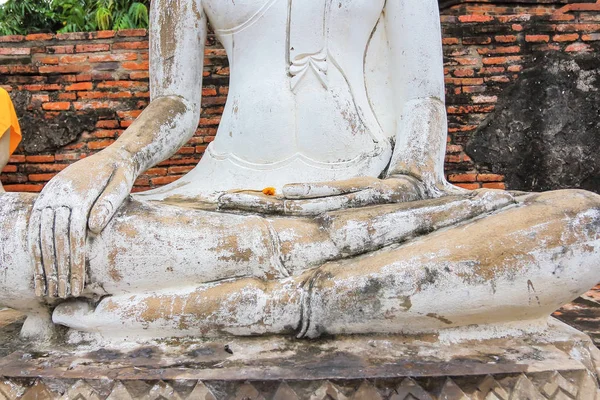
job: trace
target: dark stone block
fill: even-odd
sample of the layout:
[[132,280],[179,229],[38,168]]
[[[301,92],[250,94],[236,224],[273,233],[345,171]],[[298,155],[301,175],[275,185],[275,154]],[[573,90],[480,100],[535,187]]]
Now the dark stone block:
[[506,182],[509,189],[532,191],[540,191],[567,188],[582,188],[600,193],[600,52],[571,55],[554,52],[533,58],[530,66],[525,69],[517,81],[502,94],[495,110],[479,128],[467,145],[466,151],[479,166],[497,173],[506,175]]
[[74,111],[63,111],[59,113],[54,118],[47,119],[45,113],[39,109],[29,110],[28,106],[31,100],[31,93],[24,91],[10,93],[16,110],[23,135],[23,139],[21,146],[26,154],[53,153],[65,146],[77,141],[83,132],[88,132],[93,131],[99,116],[95,111],[88,111],[84,113],[78,113]]

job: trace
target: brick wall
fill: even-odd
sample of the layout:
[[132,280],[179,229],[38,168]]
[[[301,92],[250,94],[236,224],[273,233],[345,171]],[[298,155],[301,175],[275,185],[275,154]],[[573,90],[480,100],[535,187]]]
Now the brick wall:
[[[27,104],[22,105],[21,114],[33,115],[49,126],[65,121],[64,115],[85,116],[93,121],[92,127],[81,134],[77,141],[50,151],[28,151],[23,147],[14,154],[1,177],[7,191],[39,191],[53,175],[75,161],[108,146],[127,128],[148,102],[148,40],[145,30],[129,30],[116,33],[111,31],[52,35],[46,34],[0,37],[0,84],[15,97],[27,92]],[[543,52],[574,52],[597,51],[600,47],[600,1],[595,3],[504,5],[471,2],[446,8],[441,12],[444,35],[447,95],[450,133],[446,168],[451,182],[469,188],[487,187],[504,188],[503,177],[475,164],[464,151],[464,147],[473,133],[494,107],[503,92],[535,56]],[[202,116],[196,134],[175,156],[144,173],[136,182],[134,190],[139,191],[172,182],[193,168],[216,133],[228,89],[228,71],[226,55],[213,36],[209,35],[205,61]],[[25,131],[25,135],[37,133]]]

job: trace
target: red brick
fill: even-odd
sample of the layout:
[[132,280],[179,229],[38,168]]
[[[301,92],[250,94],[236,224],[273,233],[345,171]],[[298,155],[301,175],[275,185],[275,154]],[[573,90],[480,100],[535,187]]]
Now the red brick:
[[32,174],[28,175],[28,177],[29,181],[36,182],[46,182],[52,179],[52,178],[56,175],[52,173],[48,173],[46,174]]
[[111,89],[113,88],[130,89],[134,88],[139,89],[148,89],[148,84],[143,82],[131,81],[104,81],[106,82],[99,83],[97,87],[99,89]]
[[494,17],[486,15],[463,15],[458,17],[458,21],[465,23],[476,23],[489,22],[494,20]]
[[17,166],[13,165],[6,165],[2,171],[2,173],[13,173],[17,172]]
[[444,46],[445,45],[458,45],[459,43],[459,39],[457,38],[443,38],[442,42]]
[[0,36],[0,43],[8,43],[21,42],[25,40],[25,36],[21,35],[9,35],[5,36]]
[[8,192],[39,192],[43,189],[43,185],[39,184],[17,184],[13,185],[4,185],[4,189]]
[[549,42],[550,38],[550,36],[548,35],[527,35],[526,34],[525,39],[527,42]]
[[47,66],[43,66],[39,67],[39,73],[44,74],[63,74],[85,72],[91,69],[89,65],[84,65],[68,64],[70,65]]
[[571,34],[557,34],[553,36],[553,41],[556,42],[570,42],[575,41],[579,38],[579,34],[575,33]]
[[496,46],[498,47],[490,48],[483,48],[477,49],[477,52],[482,55],[493,54],[511,54],[518,53],[522,50],[520,46]]
[[505,190],[506,188],[506,187],[505,183],[499,182],[493,182],[491,183],[485,183],[481,186],[483,186],[483,188],[496,189]]
[[76,45],[75,50],[77,53],[90,52],[96,52],[109,51],[110,49],[110,45],[108,44],[83,44],[79,45]]
[[118,121],[114,120],[101,120],[96,123],[96,127],[99,128],[106,128],[104,129],[113,128],[117,128],[120,126],[119,125]]
[[136,80],[147,79],[149,78],[149,74],[148,71],[136,71],[130,73],[130,79]]
[[561,32],[595,32],[600,31],[600,24],[560,24],[556,26],[556,31]]
[[142,37],[147,35],[147,30],[145,29],[125,29],[127,30],[122,30],[118,31],[118,35],[124,37]]
[[73,33],[60,33],[55,36],[59,40],[84,40],[89,38],[90,34],[88,33],[80,32],[77,32]]
[[34,156],[26,156],[26,161],[32,163],[51,163],[55,161],[55,156],[53,155],[38,155]]
[[523,66],[519,65],[512,65],[507,68],[507,70],[510,72],[521,72],[523,70]]
[[582,35],[582,40],[585,41],[599,41],[600,39],[600,33],[594,33],[590,34],[586,34]]
[[106,139],[108,140],[97,141],[87,142],[87,147],[92,150],[104,149],[114,143],[114,140]]
[[19,155],[13,154],[9,159],[9,163],[15,164],[16,163],[23,163],[26,161],[26,157],[23,155]]
[[9,47],[0,47],[0,55],[30,55],[31,53],[31,48],[27,48]]
[[69,101],[76,100],[77,97],[75,93],[59,93],[58,96],[58,100],[67,100]]
[[36,84],[34,85],[25,85],[24,88],[29,91],[53,91],[62,90],[63,86],[62,85],[54,84]]
[[479,174],[477,177],[477,181],[482,182],[502,182],[504,181],[504,177],[503,175],[495,174]]
[[54,36],[53,34],[45,33],[39,33],[35,34],[30,34],[25,37],[25,40],[30,41],[46,41],[51,40],[55,37]]
[[92,90],[94,85],[90,82],[80,82],[82,83],[77,83],[70,85],[65,88],[66,91],[81,91]]
[[520,56],[505,56],[501,57],[488,57],[483,59],[483,64],[488,65],[507,64],[516,62],[520,62],[523,58]]
[[114,129],[112,130],[109,129],[105,130],[98,130],[94,132],[93,132],[92,136],[96,138],[115,138],[123,131]]
[[477,178],[477,174],[475,173],[466,173],[462,174],[452,174],[448,176],[448,180],[453,183],[463,183],[476,182]]
[[44,103],[41,107],[45,110],[60,111],[65,111],[70,109],[71,105],[71,103],[67,102],[52,102],[48,103]]
[[91,101],[89,102],[74,102],[73,105],[76,110],[83,110],[106,109],[114,109],[120,106],[122,104],[118,102],[108,101],[103,102],[97,101]]
[[166,168],[158,168],[154,167],[156,168],[152,168],[144,172],[144,175],[151,176],[166,176],[168,172],[168,169]]
[[146,60],[145,62],[124,62],[121,64],[123,69],[134,70],[148,70],[149,68],[149,64]]
[[46,57],[36,58],[36,61],[40,63],[41,64],[58,65],[59,63],[59,58],[56,56],[44,56]]
[[60,63],[63,64],[77,64],[86,62],[88,57],[83,55],[66,55],[60,57]]
[[47,50],[49,54],[69,54],[74,53],[75,46],[71,45],[62,45],[60,46],[49,46],[48,45]]
[[112,46],[112,50],[129,50],[148,49],[149,45],[149,41],[142,41],[140,42],[127,42],[113,43]]
[[500,43],[511,43],[516,41],[517,40],[517,36],[513,35],[497,35],[499,36],[495,36],[495,40]]
[[91,32],[90,34],[90,38],[93,39],[107,39],[112,38],[116,36],[116,32],[112,30],[104,30],[106,31],[101,31]]
[[185,174],[191,171],[196,166],[173,166],[168,168],[168,173],[169,175],[174,174]]
[[64,153],[62,154],[57,154],[55,155],[56,161],[75,161],[81,159],[81,155],[80,155],[77,153]]
[[592,51],[592,49],[588,44],[582,43],[573,43],[565,48],[566,53],[567,52],[588,52]]
[[157,177],[153,178],[150,180],[153,185],[163,185],[171,183],[179,179],[182,176],[165,176],[163,177]]
[[[49,95],[35,94],[33,96],[32,94],[31,101],[33,103],[41,103],[48,102],[50,101],[50,97]],[[60,93],[59,96],[60,98]]]

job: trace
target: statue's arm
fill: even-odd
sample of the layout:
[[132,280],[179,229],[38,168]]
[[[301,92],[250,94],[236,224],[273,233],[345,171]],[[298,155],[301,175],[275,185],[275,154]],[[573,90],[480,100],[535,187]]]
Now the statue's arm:
[[80,296],[85,286],[86,242],[89,231],[97,234],[103,230],[129,195],[136,179],[140,173],[176,152],[195,133],[200,113],[204,42],[206,35],[206,20],[199,0],[153,0],[151,5],[150,54],[151,102],[134,123],[109,147],[68,167],[55,176],[44,188],[35,202],[29,221],[28,242],[34,264],[35,291],[38,296],[59,297]]
[[394,106],[398,117],[395,147],[388,175],[410,175],[420,180],[431,197],[450,192],[456,192],[460,190],[448,184],[444,176],[444,164],[447,136],[447,119],[444,100],[445,96],[442,43],[438,4],[437,0],[387,0],[385,12],[387,34],[391,53],[392,82],[394,95]]
[[150,21],[150,83],[151,103],[138,118],[113,146],[126,151],[133,157],[138,174],[171,156],[191,138],[196,130],[200,116],[204,52],[207,27],[205,15],[202,10],[201,0],[185,0],[181,1],[163,0],[155,0],[151,2]]

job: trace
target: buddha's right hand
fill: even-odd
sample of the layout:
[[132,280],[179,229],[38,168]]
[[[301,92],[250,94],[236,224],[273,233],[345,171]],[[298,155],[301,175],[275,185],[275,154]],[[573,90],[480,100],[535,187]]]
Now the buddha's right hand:
[[330,182],[304,183],[289,184],[283,187],[283,193],[269,196],[253,191],[233,191],[222,195],[219,199],[219,209],[224,210],[234,210],[267,214],[280,214],[292,216],[316,216],[326,212],[344,209],[363,207],[372,205],[407,202],[421,199],[423,191],[419,181],[409,176],[400,175],[382,179],[367,177],[360,177],[347,180]]
[[35,202],[30,219],[28,235],[30,249],[34,263],[34,275],[35,292],[37,296],[58,297],[63,298],[79,296],[84,288],[86,273],[85,269],[86,257],[85,251],[88,228],[95,233],[101,232],[131,191],[135,177],[135,166],[130,154],[122,149],[114,149],[110,147],[101,152],[77,162],[56,175],[44,188]]

